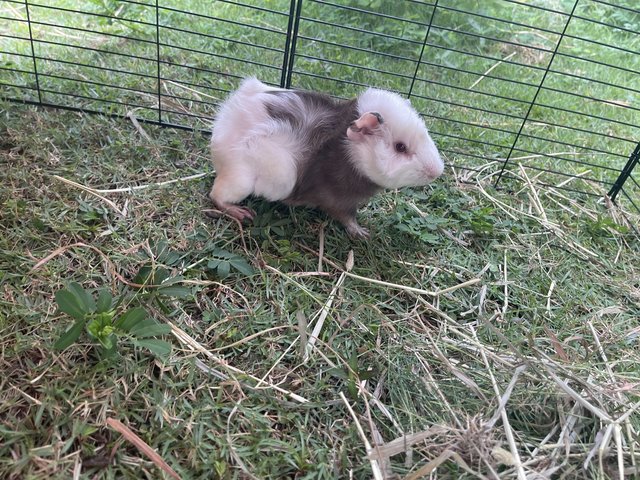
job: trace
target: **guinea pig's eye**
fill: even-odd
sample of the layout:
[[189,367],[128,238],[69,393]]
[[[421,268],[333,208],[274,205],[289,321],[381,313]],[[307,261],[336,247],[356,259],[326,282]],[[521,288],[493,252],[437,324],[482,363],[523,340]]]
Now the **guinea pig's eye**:
[[399,142],[395,144],[395,150],[400,153],[405,153],[407,149],[406,145],[404,143],[400,142]]

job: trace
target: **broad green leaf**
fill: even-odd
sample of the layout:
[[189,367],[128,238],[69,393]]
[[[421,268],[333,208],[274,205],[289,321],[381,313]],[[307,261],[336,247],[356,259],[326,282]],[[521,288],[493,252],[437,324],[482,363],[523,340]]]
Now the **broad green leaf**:
[[157,336],[167,334],[171,332],[171,329],[169,325],[157,323],[154,319],[148,318],[138,323],[131,329],[129,333],[133,336],[137,338],[145,338]]
[[214,249],[212,253],[213,256],[218,258],[227,259],[231,258],[235,256],[235,254],[223,249]]
[[142,285],[146,285],[151,283],[152,278],[153,270],[151,266],[146,264],[139,268],[137,273],[134,277],[132,281],[137,284]]
[[249,276],[254,274],[254,270],[252,267],[244,258],[238,256],[230,261],[232,266],[238,271],[244,275]]
[[163,295],[181,298],[183,298],[191,295],[191,289],[183,286],[177,285],[170,286],[158,288],[157,291],[158,293]]
[[349,378],[349,374],[344,370],[339,368],[332,368],[326,371],[328,373],[333,376],[345,380]]
[[111,293],[107,288],[100,289],[100,291],[96,305],[96,313],[103,313],[108,312],[111,308],[113,299]]
[[219,279],[223,279],[229,276],[230,270],[230,264],[229,262],[225,260],[226,261],[221,261],[219,265],[218,264],[217,272]]
[[156,355],[160,357],[164,357],[168,356],[171,352],[172,347],[170,343],[166,341],[157,339],[143,339],[135,341],[135,344],[141,347],[146,348]]
[[54,349],[60,351],[64,350],[78,339],[86,323],[85,318],[75,321],[72,327],[67,330],[56,342],[54,345]]
[[147,312],[141,307],[135,307],[125,312],[116,322],[115,325],[116,328],[126,332],[130,331],[135,325],[144,320],[147,316]]
[[75,295],[81,302],[84,306],[86,312],[94,312],[96,308],[96,305],[92,295],[76,282],[72,282],[68,285],[67,289]]
[[56,292],[54,296],[60,310],[65,313],[78,320],[82,320],[90,312],[86,310],[85,306],[77,296],[71,292],[63,289]]

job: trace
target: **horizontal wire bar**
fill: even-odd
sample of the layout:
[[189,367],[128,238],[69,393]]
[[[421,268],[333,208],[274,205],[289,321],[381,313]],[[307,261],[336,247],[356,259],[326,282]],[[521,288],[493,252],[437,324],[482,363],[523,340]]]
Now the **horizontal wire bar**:
[[436,98],[424,95],[413,93],[412,97],[449,105],[457,106],[463,108],[495,115],[499,115],[517,120],[524,120],[524,117],[504,112],[500,112],[470,105],[456,102],[448,100],[441,98]]
[[6,86],[12,88],[23,89],[34,90],[38,90],[36,89],[38,88],[25,85],[20,85],[8,83],[0,81],[0,86]]
[[35,75],[35,72],[31,71],[23,70],[11,67],[8,67],[0,66],[0,70],[3,70],[8,71],[14,73],[26,74],[31,75]]
[[477,144],[499,149],[509,149],[510,147],[506,145],[501,145],[496,143],[483,140],[479,140],[443,132],[439,130],[435,129],[429,127],[428,130],[431,135],[436,138],[443,137],[451,138],[462,141],[475,143]]
[[457,34],[469,36],[474,38],[478,38],[513,46],[518,47],[535,50],[546,53],[553,53],[553,50],[545,48],[502,39],[465,31],[437,25],[433,24],[431,28],[437,30],[441,30]]
[[[602,85],[621,89],[627,91],[636,93],[640,93],[640,89],[638,89],[609,82],[579,75],[568,72],[556,70],[552,68],[549,69],[549,73],[561,75],[566,76],[584,81],[597,83]],[[545,89],[544,85],[542,88]]]
[[484,131],[491,131],[505,134],[510,135],[516,135],[517,132],[496,127],[492,126],[479,124],[462,120],[457,119],[453,119],[449,117],[445,117],[441,116],[431,113],[419,112],[421,116],[453,123],[457,124],[462,125],[478,128]]
[[[30,105],[47,108],[56,109],[102,116],[106,116],[110,118],[122,120],[128,120],[127,114],[122,114],[72,106],[47,102],[42,102],[20,99],[6,98],[5,100],[14,103]],[[142,123],[163,127],[174,128],[187,131],[197,131],[201,133],[210,133],[206,130],[198,129],[197,130],[192,127],[178,124],[174,124],[164,121],[162,123],[156,120],[149,119],[142,117],[136,117],[137,120]],[[139,107],[142,109],[149,112],[157,114],[157,110],[151,109],[148,107]]]
[[204,33],[176,27],[171,27],[164,25],[160,25],[160,29],[166,29],[172,31],[190,34],[195,35],[206,38],[211,38],[230,42],[239,45],[243,45],[266,50],[275,52],[280,53],[284,53],[284,50],[273,47],[233,39],[233,38],[222,37],[211,34]]
[[162,47],[173,48],[182,51],[186,51],[199,54],[208,56],[210,57],[223,58],[227,60],[236,61],[271,69],[279,70],[282,68],[279,66],[275,66],[241,58],[233,57],[216,53],[213,53],[195,49],[160,42],[159,45]]
[[162,60],[159,62],[163,65],[166,65],[174,67],[186,68],[192,70],[198,71],[199,72],[216,74],[240,80],[244,78],[243,76],[224,72],[215,70],[208,69],[203,67],[185,66],[185,65],[172,62],[166,60]]
[[[605,181],[585,176],[578,177],[578,175],[559,171],[548,168],[533,165],[523,162],[521,162],[524,167],[547,173],[560,175],[564,177],[574,178],[578,178],[600,184],[605,185],[609,185],[610,183]],[[441,152],[448,152],[456,155],[475,158],[487,161],[496,161],[497,159],[467,152],[462,152],[445,148],[441,148]]]
[[[156,41],[152,40],[139,38],[126,35],[100,31],[79,27],[63,25],[55,23],[51,23],[33,20],[31,20],[31,24],[56,28],[87,33],[94,35],[98,35],[132,41],[155,45]],[[34,38],[33,41],[41,41],[41,40]],[[74,46],[67,44],[62,44],[66,46]]]
[[[554,144],[558,144],[570,147],[577,148],[593,152],[598,154],[614,156],[615,157],[626,159],[627,155],[586,146],[561,141],[538,136],[534,136],[526,134],[520,135],[537,140]],[[502,145],[492,142],[465,137],[442,132],[433,128],[429,128],[429,132],[434,136],[439,137],[448,137],[463,141],[475,143],[492,147],[494,148],[509,149],[510,145]],[[528,153],[538,155],[542,155],[540,152],[527,150],[516,146],[514,149],[524,153]],[[619,171],[618,169],[585,163],[587,165]],[[447,121],[455,122],[455,120],[447,119]],[[560,158],[555,155],[552,155],[553,158]],[[423,116],[429,116],[425,114],[420,114]]]
[[[464,125],[485,130],[494,131],[510,135],[514,135],[518,132],[503,129],[487,125],[478,124],[448,117],[443,117],[430,113],[420,112],[421,116],[458,124]],[[567,143],[547,138],[529,134],[522,132],[519,137],[523,137],[557,143],[578,148],[582,148],[601,152],[599,150],[589,147]],[[586,133],[593,133],[598,135],[608,137],[608,135],[599,133],[598,132],[584,131]],[[565,128],[572,130],[573,128],[560,125],[548,124],[551,126],[555,126]],[[547,124],[548,123],[536,120],[533,122],[543,123]],[[628,142],[635,143],[631,140],[621,139]],[[602,151],[602,153],[612,153],[610,152]],[[618,155],[625,158],[627,157],[623,155]]]
[[573,35],[569,34],[565,34],[565,38],[569,38],[594,44],[604,47],[613,49],[632,54],[639,55],[640,51],[632,50],[624,47],[620,47],[616,45],[609,44],[592,39],[587,38]]
[[[97,48],[78,45],[67,44],[48,40],[34,39],[34,43],[39,43],[58,46],[65,47],[69,48],[69,47],[78,49],[83,50],[90,51],[102,54],[114,55],[118,57],[122,57],[145,61],[153,63],[154,65],[158,61],[152,57],[147,57],[120,52],[114,52],[107,50]],[[152,43],[155,45],[155,42]]]
[[185,116],[199,119],[204,120],[208,122],[212,122],[212,117],[204,116],[199,114],[188,112],[182,112],[163,108],[163,113]]
[[570,16],[569,12],[564,12],[562,11],[536,5],[515,0],[501,0],[505,2],[519,5],[523,7],[527,7],[552,13],[559,14],[565,16]]
[[[59,63],[72,66],[77,66],[85,68],[90,68],[99,70],[104,71],[109,71],[115,73],[140,77],[145,78],[154,79],[154,80],[158,77],[155,75],[147,74],[143,73],[117,69],[100,65],[93,65],[74,61],[74,62],[69,61],[51,57],[45,57],[36,55],[34,59],[46,62],[50,62]],[[30,58],[34,58],[29,55],[28,56]]]
[[[564,162],[568,162],[574,164],[601,170],[609,172],[619,173],[620,170],[614,168],[591,163],[582,161],[578,159],[564,157],[556,155],[552,155],[535,151],[514,147],[513,150],[541,157],[552,160],[559,160]],[[477,154],[473,154],[468,152],[464,152],[464,154],[468,155],[477,156]],[[439,150],[447,151],[446,147]],[[494,161],[499,159],[493,158]],[[526,159],[521,159],[517,161],[525,160]],[[458,152],[462,154],[463,152]]]
[[378,37],[391,39],[413,44],[418,45],[422,45],[422,41],[414,40],[383,33],[381,32],[376,32],[360,28],[350,26],[346,25],[337,24],[309,17],[301,16],[300,19],[313,23],[321,25],[329,26],[346,30],[353,31],[360,33],[364,33]]
[[376,68],[368,67],[356,64],[353,64],[336,60],[323,58],[305,54],[296,53],[296,58],[303,58],[316,61],[325,62],[331,64],[354,68],[375,73],[379,73],[387,75],[405,79],[409,79],[414,78],[410,75],[402,74]]
[[635,13],[640,14],[640,9],[633,9],[633,8],[621,5],[612,4],[612,3],[600,0],[591,0],[592,2],[612,7],[621,9]]
[[[530,119],[527,123],[535,123],[544,124],[549,126],[567,129],[574,131],[578,131],[584,133],[601,136],[607,138],[614,139],[630,143],[637,143],[634,140],[610,134],[600,132],[592,130],[587,130],[579,127],[571,126],[560,124],[553,123],[545,120],[539,119]],[[522,132],[520,136],[526,135]]]
[[51,78],[63,80],[69,82],[91,85],[110,88],[118,90],[128,91],[137,93],[153,95],[157,92],[137,89],[131,87],[115,86],[111,84],[84,79],[79,79],[61,76],[59,75],[46,73],[39,71],[38,73],[40,78]]
[[[129,19],[127,18],[93,12],[86,11],[78,9],[73,9],[57,6],[47,5],[35,3],[31,0],[28,6],[70,13],[91,16],[113,20],[138,24],[150,26],[155,26],[155,24],[151,22],[147,22],[143,20]],[[32,19],[31,23],[35,23]],[[150,8],[152,6],[146,5]]]
[[286,32],[281,31],[273,29],[252,24],[251,25],[244,23],[236,21],[198,13],[197,12],[182,10],[170,7],[164,6],[159,7],[160,10],[169,11],[179,14],[186,15],[184,14],[196,16],[196,17],[208,19],[243,27],[247,27],[280,35],[286,35]]
[[309,37],[300,34],[298,37],[299,40],[307,40],[311,42],[315,42],[332,46],[334,46],[350,50],[358,51],[366,53],[370,53],[398,60],[408,61],[416,65],[417,60],[415,59],[403,56],[367,49],[361,47],[357,47],[329,41],[313,37]]
[[[322,0],[308,0],[313,3],[325,5],[341,9],[363,13],[373,15],[379,17],[418,25],[423,26],[427,26],[428,24],[423,22],[387,14],[380,13],[349,6],[336,4]],[[432,6],[434,5],[424,4],[426,6]],[[440,5],[437,7],[440,8]]]
[[49,94],[59,95],[67,97],[78,98],[89,100],[93,102],[101,103],[105,103],[124,106],[129,107],[145,109],[151,109],[151,107],[132,103],[128,102],[122,102],[115,100],[110,100],[102,98],[97,98],[75,93],[62,92],[41,87],[40,90],[45,93],[51,93]]
[[[640,128],[640,125],[597,115],[578,111],[561,107],[549,105],[537,102],[534,106],[550,109],[587,117],[589,118],[596,119],[630,127],[635,128]],[[577,96],[581,98],[597,101],[609,105],[640,111],[640,108],[615,104],[613,102],[595,99],[594,98],[574,93],[572,96]]]
[[[186,102],[193,102],[207,106],[211,106],[216,107],[220,105],[220,102],[212,102],[203,100],[199,100],[194,98],[186,97],[181,96],[170,93],[162,93],[161,96],[163,98],[169,98]],[[167,110],[163,109],[163,113]],[[166,79],[161,79],[164,80]]]
[[612,68],[630,73],[636,74],[640,74],[640,71],[631,69],[624,67],[592,59],[588,59],[575,55],[558,51],[555,56],[560,56],[598,65],[605,66],[609,68]]
[[575,148],[583,149],[589,151],[600,154],[605,154],[615,156],[626,159],[628,158],[628,155],[592,147],[581,145],[576,144],[555,139],[550,139],[546,137],[521,133],[520,137],[525,137],[547,142]]
[[[239,6],[245,7],[253,10],[266,12],[288,17],[289,13],[257,6],[250,5],[238,2],[227,0],[217,0],[221,3],[226,3]],[[134,0],[119,0],[122,2],[127,3],[149,7],[155,9],[155,5],[142,3]],[[189,11],[185,13],[190,13]]]
[[225,3],[233,5],[240,6],[253,10],[280,15],[288,18],[290,12],[284,12],[257,6],[245,4],[240,2],[227,0],[217,0],[221,3]]
[[28,20],[19,18],[11,17],[0,16],[0,20],[4,20],[23,23],[28,23]]
[[574,18],[577,19],[593,23],[610,28],[616,29],[618,30],[637,35],[640,35],[640,32],[632,29],[616,25],[593,19],[594,18],[585,17],[578,15],[574,15]]
[[30,38],[28,37],[24,37],[16,35],[12,35],[8,34],[0,33],[0,38],[7,38],[17,40],[25,41],[29,42],[30,40]]
[[[195,83],[179,79],[166,76],[163,75],[161,78],[162,81],[172,82],[179,85],[183,85],[196,88],[201,88],[205,89],[212,90],[226,94],[228,94],[232,91],[218,87],[203,84]],[[208,95],[207,93],[197,91],[193,93]]]
[[438,8],[458,13],[469,15],[503,23],[520,27],[529,28],[533,30],[539,31],[560,36],[561,32],[548,29],[527,24],[499,18],[475,12],[471,12],[464,10],[439,4]]

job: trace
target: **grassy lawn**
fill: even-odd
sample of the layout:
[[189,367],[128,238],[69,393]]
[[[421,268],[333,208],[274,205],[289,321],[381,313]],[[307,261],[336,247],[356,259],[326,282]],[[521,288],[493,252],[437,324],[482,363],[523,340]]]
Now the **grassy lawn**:
[[[638,141],[640,56],[575,38],[582,37],[640,52],[640,36],[629,31],[638,14],[596,2],[581,0],[556,59],[512,153],[512,163],[500,191],[492,186],[548,62],[567,17],[535,6],[570,12],[573,1],[533,2],[534,7],[499,1],[440,1],[415,83],[411,83],[432,8],[415,2],[370,1],[348,2],[350,10],[308,0],[302,12],[292,84],[349,97],[367,83],[411,93],[449,163],[444,177],[428,188],[383,192],[360,212],[361,223],[372,230],[369,242],[352,242],[338,226],[316,211],[248,200],[259,216],[250,226],[204,215],[214,174],[208,158],[207,135],[121,119],[0,102],[0,228],[0,478],[171,478],[170,468],[182,478],[520,478],[637,478],[639,458],[640,264],[637,173],[616,207],[601,199]],[[155,24],[154,2],[82,1],[86,16],[49,8],[78,7],[78,2],[56,0],[31,5],[44,101],[157,120]],[[243,75],[253,74],[278,85],[290,4],[286,1],[247,2],[265,9],[257,11],[228,2],[163,2],[161,38],[163,119],[205,129],[218,103]],[[26,23],[24,3],[0,1],[0,95],[36,100],[29,41]],[[60,291],[73,291],[75,281],[101,303],[109,291],[108,320],[122,321],[136,311],[158,323],[117,331],[118,344],[108,356],[109,330],[96,325],[105,317],[94,313],[88,332],[61,352],[53,344],[75,323]],[[144,454],[145,445],[156,451],[166,466]],[[358,8],[385,14],[385,23]],[[621,30],[584,20],[597,17]],[[98,29],[110,35],[89,34],[82,29]]]

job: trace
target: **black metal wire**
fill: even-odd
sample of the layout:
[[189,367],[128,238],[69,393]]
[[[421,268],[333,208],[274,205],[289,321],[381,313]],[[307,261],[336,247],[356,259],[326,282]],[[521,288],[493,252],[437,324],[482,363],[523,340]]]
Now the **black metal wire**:
[[408,92],[407,93],[407,98],[411,98],[416,79],[421,66],[430,31],[434,20],[437,9],[438,4],[438,0],[436,0],[432,7],[432,11],[430,16],[429,21],[418,59]]
[[285,88],[290,88],[292,84],[292,75],[294,67],[297,43],[299,37],[298,33],[302,9],[303,0],[297,0],[297,3],[295,11],[295,18],[293,24],[293,29],[291,42],[290,49],[290,57],[287,64],[287,68],[286,77],[284,85]]
[[42,103],[42,93],[40,88],[38,72],[37,67],[37,63],[35,58],[34,39],[33,41],[32,25],[29,12],[29,5],[28,0],[25,0],[25,6],[27,18],[28,27],[29,31],[29,37],[32,59],[33,57],[33,72],[35,76],[36,88],[38,96],[38,100]]
[[157,85],[157,101],[158,121],[162,124],[162,79],[161,75],[160,36],[159,8],[158,0],[155,0],[155,23],[156,43],[157,75],[156,79]]
[[555,55],[559,48],[563,37],[568,27],[577,6],[579,0],[575,0],[574,4],[569,17],[565,23],[563,31],[556,44],[552,57],[549,62],[538,87],[532,99],[524,119],[521,124],[512,146],[506,158],[496,179],[496,185],[498,184],[504,172],[516,145],[533,108],[549,71],[554,60]]
[[[640,144],[639,142],[634,151],[629,158],[627,163],[611,188],[608,194],[614,202],[616,198],[620,192],[627,179],[630,177],[632,172],[635,167],[640,161]],[[632,181],[636,181],[632,177]]]

